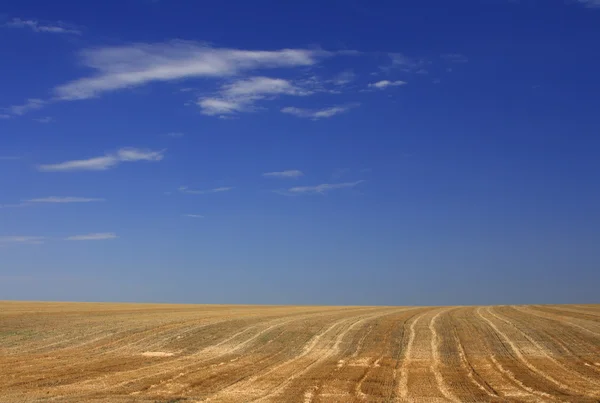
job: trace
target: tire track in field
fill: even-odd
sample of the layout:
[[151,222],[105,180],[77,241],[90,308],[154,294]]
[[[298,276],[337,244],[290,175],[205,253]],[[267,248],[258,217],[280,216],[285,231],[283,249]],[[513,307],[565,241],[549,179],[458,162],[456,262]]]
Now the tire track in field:
[[[78,395],[83,395],[88,392],[90,387],[93,389],[98,382],[102,382],[105,390],[113,389],[129,385],[143,380],[149,378],[159,376],[163,374],[180,368],[173,365],[180,362],[190,362],[199,363],[193,358],[203,354],[205,348],[197,353],[179,358],[169,360],[134,369],[130,370],[113,373],[88,379],[82,382],[78,382],[66,385],[58,388],[72,389],[75,385],[81,391]],[[218,344],[221,345],[225,342],[230,341],[242,334],[268,323],[275,321],[281,321],[283,318],[262,322],[242,330]],[[128,378],[125,380],[112,385],[107,384],[108,379],[112,377],[117,379],[122,378]],[[218,354],[212,354],[199,362],[204,362],[214,358],[218,358]],[[157,372],[151,372],[153,369],[168,367],[167,369]],[[68,396],[72,396],[72,394],[67,395],[59,395],[58,398],[62,398]],[[131,375],[142,373],[136,377],[131,377]]]
[[[556,318],[554,315],[548,314],[531,309],[529,307],[513,306],[514,309],[523,313],[523,314],[535,316],[557,323],[562,326],[570,327],[581,330],[587,330],[581,326],[568,321]],[[554,343],[560,346],[563,351],[581,361],[585,365],[591,368],[593,371],[600,372],[600,367],[597,367],[594,362],[587,360],[574,352],[573,349],[558,337],[553,336],[552,334],[547,332],[546,336],[550,338]],[[600,340],[592,343],[577,336],[580,343],[593,346],[597,348],[598,352],[600,352]]]
[[[382,343],[382,351],[374,361],[371,359],[367,368],[364,373],[356,384],[354,388],[354,396],[361,400],[364,400],[368,398],[368,395],[362,392],[362,386],[364,382],[371,373],[373,369],[379,367],[379,364],[385,354],[385,347],[390,336],[392,332],[386,332],[384,339]],[[353,357],[356,357],[358,354],[358,349],[354,352]],[[362,338],[365,339],[367,335]]]
[[[231,355],[244,348],[244,347],[268,332],[276,328],[301,319],[302,318],[294,318],[274,324],[262,330],[256,334],[231,348],[221,347],[224,345],[246,331],[241,331],[216,345],[207,347],[204,351],[209,357],[201,360],[190,365],[194,365],[227,355]],[[163,381],[161,381],[161,386],[165,387],[169,387],[170,384],[184,376],[189,376],[190,373],[181,372],[180,374]],[[150,377],[154,377],[158,374],[151,374]],[[310,316],[314,316],[312,313]],[[190,366],[183,368],[184,369]]]
[[450,401],[456,403],[461,403],[461,400],[453,393],[449,390],[440,371],[440,366],[442,363],[439,351],[440,346],[439,337],[435,325],[440,315],[447,312],[453,308],[448,308],[441,311],[431,318],[428,326],[431,333],[431,347],[433,360],[430,366],[430,370],[433,372],[438,388],[444,397]]
[[414,308],[417,309],[421,309],[421,312],[417,312],[410,316],[403,322],[402,327],[402,331],[398,345],[398,352],[394,358],[396,364],[393,369],[392,376],[392,387],[390,393],[387,397],[386,402],[387,403],[397,400],[397,394],[399,390],[398,369],[399,365],[405,361],[400,359],[401,354],[406,358],[406,354],[404,348],[404,341],[406,338],[406,327],[409,322],[412,324],[411,319],[412,321],[414,317],[427,311],[427,309],[423,310],[423,308]]
[[[478,314],[497,334],[497,335],[503,339],[518,360],[522,362],[530,371],[540,376],[540,377],[564,390],[565,389],[561,387],[562,383],[545,373],[541,371],[531,364],[516,345],[511,341],[509,337],[498,328],[490,319],[485,317],[481,312],[482,308],[481,307],[476,310]],[[548,393],[531,388],[525,385],[515,377],[513,373],[502,366],[492,354],[492,359],[496,366],[504,372],[510,378],[518,384],[524,389],[543,398],[547,399],[558,400]],[[488,306],[487,310],[488,314],[491,314]]]
[[[379,321],[382,317],[374,318],[378,323],[369,325],[368,330],[362,335],[354,348],[353,352],[348,359],[341,359],[336,367],[327,377],[316,382],[315,386],[306,389],[304,395],[306,403],[310,402],[314,399],[325,395],[325,390],[334,385],[327,385],[326,382],[331,380],[335,381],[337,377],[341,377],[349,388],[352,386],[349,379],[347,380],[340,374],[349,366],[357,366],[364,367],[364,373],[354,385],[350,394],[360,400],[364,400],[368,396],[361,390],[364,380],[371,374],[373,370],[380,367],[380,362],[385,355],[388,342],[393,333],[391,330],[394,326],[389,326],[391,331],[386,331],[385,321],[379,326]],[[377,353],[377,357],[366,357],[356,361],[359,354],[364,348],[365,341],[372,335],[374,329],[379,332],[383,331],[383,339],[375,345],[373,352],[380,350],[382,351]],[[417,308],[401,308],[399,312],[395,311],[383,316],[386,318],[402,315],[402,316]],[[376,333],[374,337],[378,340],[381,336]],[[344,389],[339,385],[333,387],[336,389]],[[344,358],[347,354],[343,352],[339,355]],[[352,344],[345,351],[349,350],[353,347]],[[323,371],[327,371],[324,367]]]
[[426,310],[416,317],[411,323],[409,330],[409,336],[406,351],[403,358],[402,363],[400,370],[400,377],[398,383],[398,394],[401,399],[406,399],[408,395],[408,367],[412,359],[412,352],[414,341],[416,336],[416,332],[415,328],[416,324],[420,321],[422,317],[430,311]]
[[[271,397],[280,393],[294,380],[307,372],[314,367],[324,362],[335,355],[339,352],[339,347],[345,337],[351,330],[364,323],[378,318],[382,316],[388,315],[391,313],[386,311],[386,312],[371,315],[353,322],[343,331],[336,336],[333,342],[333,347],[327,348],[326,352],[300,371],[296,372],[285,381],[267,394],[257,399],[252,400],[249,402],[262,402]],[[310,350],[305,354],[306,355],[310,354]]]
[[[600,333],[596,332],[577,323],[574,323],[574,321],[584,320],[586,319],[581,319],[575,318],[571,316],[551,313],[547,313],[546,311],[541,311],[534,309],[536,307],[526,306],[514,306],[514,308],[522,311],[526,311],[530,314],[540,317],[544,317],[562,323],[567,323],[571,326],[575,327],[585,332],[593,335],[600,338]],[[557,318],[561,318],[560,322]]]
[[[295,314],[277,318],[272,320],[256,324],[241,330],[216,344],[207,347],[194,354],[171,360],[148,367],[144,367],[132,372],[146,371],[150,368],[162,367],[167,366],[168,368],[162,371],[149,373],[133,379],[129,379],[114,386],[115,388],[131,384],[146,379],[160,376],[169,372],[178,371],[178,374],[160,382],[166,385],[182,377],[190,374],[186,370],[199,364],[225,356],[234,354],[268,332],[292,322],[317,316],[318,317],[341,314],[334,310],[321,311]],[[265,325],[269,325],[257,333],[232,345],[225,347],[229,342],[234,340],[243,334]],[[174,366],[174,363],[185,362],[190,363],[182,366]],[[369,308],[360,308],[352,311],[363,311]],[[195,357],[200,357],[200,360],[196,360]]]
[[[69,369],[75,369],[81,366],[81,363],[77,359],[85,359],[81,356],[86,356],[85,360],[89,360],[92,357],[97,360],[101,360],[110,355],[114,354],[114,349],[107,352],[103,352],[96,354],[89,355],[87,351],[75,351],[75,353],[69,356],[69,365],[62,364],[60,368],[64,370]],[[192,331],[227,322],[230,320],[226,319],[224,320],[216,320],[213,322],[206,323],[201,325],[195,324],[191,330]],[[45,371],[52,370],[56,363],[48,361],[49,368],[44,368]],[[143,370],[152,367],[152,365],[140,368],[128,370],[129,371]],[[65,354],[65,350],[59,350],[60,355]],[[106,379],[108,375],[95,378],[96,379],[101,378]],[[156,365],[161,365],[165,364],[164,362],[159,364],[153,364]],[[37,367],[38,372],[42,369]],[[163,334],[166,332],[161,332],[158,334]],[[71,351],[70,347],[67,351]],[[95,348],[91,350],[98,350]],[[172,329],[168,331],[174,330]]]
[[[273,360],[278,356],[286,353],[288,346],[284,344],[280,349],[256,361],[251,361],[250,365],[253,369],[256,365]],[[254,375],[250,374],[242,370],[242,374],[234,380],[229,382],[225,385],[215,390],[212,394],[213,395],[240,383],[245,381]],[[281,337],[286,335],[286,331],[284,328],[278,335],[273,338],[270,338],[267,343],[260,346],[245,355],[250,355],[250,353],[259,354],[267,345]],[[328,316],[332,316],[334,314],[330,312],[328,314],[312,315],[310,320],[319,322]],[[272,363],[257,369],[252,373],[255,374],[259,371],[268,371],[271,365],[278,364],[275,361],[274,364]],[[247,365],[242,363],[246,357],[242,356],[228,361],[231,362],[235,362],[239,365]],[[192,393],[196,388],[193,384],[182,392],[188,394]],[[204,376],[204,379],[209,379],[217,376],[218,371],[214,371],[209,374]],[[220,369],[226,372],[227,375],[231,371],[230,367],[226,366]],[[218,364],[212,364],[209,368],[221,367],[224,363],[223,362]],[[324,328],[329,323],[324,323],[318,331]],[[239,367],[234,367],[233,370],[239,369]],[[239,362],[237,358],[241,358]]]
[[[304,346],[301,352],[296,356],[286,361],[276,365],[268,369],[234,384],[220,391],[206,399],[208,401],[216,401],[218,402],[229,399],[236,399],[233,401],[242,401],[246,402],[260,401],[268,398],[278,393],[286,387],[295,379],[311,369],[316,363],[320,363],[329,358],[336,352],[343,337],[351,330],[368,319],[387,314],[389,312],[379,313],[375,314],[360,314],[342,318],[337,320],[326,328],[313,336]],[[289,377],[274,387],[268,384],[268,376],[277,371],[281,371],[286,367],[291,367],[297,362],[305,358],[310,359],[317,348],[322,344],[325,345],[317,350],[322,354],[311,362],[300,371],[296,371]],[[322,342],[328,335],[347,324],[351,325],[340,333],[339,333],[335,340]],[[267,381],[262,390],[258,387],[258,380]],[[251,395],[247,396],[250,390]]]
[[[574,371],[563,364],[548,353],[547,349],[522,330],[512,322],[503,318],[501,314],[493,313],[491,307],[487,311],[494,317],[515,329],[528,341],[539,350],[539,352],[555,365],[563,370],[566,374],[565,376],[573,375],[578,378],[586,382],[582,387],[577,388],[569,385],[575,385],[579,383],[573,381],[568,385],[556,380],[555,381],[558,387],[562,385],[563,389],[580,394],[586,395],[592,397],[596,396],[586,394],[589,389],[591,383],[598,385],[598,381],[589,377]],[[595,392],[600,392],[596,387]],[[548,376],[550,380],[553,377]]]
[[[556,401],[557,399],[551,395],[543,391],[535,389],[526,385],[515,376],[513,372],[503,366],[496,358],[495,354],[491,350],[489,359],[501,377],[508,380],[527,396],[535,396],[537,402],[540,398],[552,401]],[[514,361],[518,362],[519,360],[512,350],[490,324],[487,319],[482,316],[481,311],[482,307],[480,307],[475,310],[477,314],[490,329],[491,333],[500,344],[506,352]],[[502,391],[502,394],[508,396],[515,396],[515,392]],[[508,385],[500,381],[498,387],[502,386],[503,388]],[[519,396],[523,396],[520,393]]]
[[316,334],[307,342],[299,355],[275,366],[262,373],[257,374],[241,382],[235,384],[218,392],[215,396],[210,397],[207,401],[211,401],[218,396],[225,394],[226,395],[239,393],[240,390],[251,388],[252,383],[256,382],[259,378],[264,377],[281,368],[289,364],[302,358],[312,351],[323,337],[325,335],[333,329],[341,324],[349,321],[349,318],[344,318],[336,321],[324,330]]
[[461,365],[467,373],[469,380],[479,389],[484,392],[489,396],[494,398],[499,397],[497,392],[475,369],[469,361],[466,355],[463,345],[461,341],[455,324],[453,322],[452,327],[453,339],[457,345],[458,352]]

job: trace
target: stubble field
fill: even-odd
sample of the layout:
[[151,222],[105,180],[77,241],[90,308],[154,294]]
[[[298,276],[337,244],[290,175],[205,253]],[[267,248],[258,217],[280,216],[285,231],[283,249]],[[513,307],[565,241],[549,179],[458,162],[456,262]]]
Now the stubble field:
[[461,307],[316,307],[176,305],[0,302],[0,402],[247,402],[572,402],[600,402],[600,305]]

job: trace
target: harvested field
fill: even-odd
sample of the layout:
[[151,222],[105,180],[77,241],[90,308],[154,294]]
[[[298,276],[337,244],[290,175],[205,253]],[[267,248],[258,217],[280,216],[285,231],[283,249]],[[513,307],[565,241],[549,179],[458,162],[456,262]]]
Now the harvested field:
[[316,307],[184,305],[0,302],[0,402],[280,402],[600,402],[600,305],[460,307]]

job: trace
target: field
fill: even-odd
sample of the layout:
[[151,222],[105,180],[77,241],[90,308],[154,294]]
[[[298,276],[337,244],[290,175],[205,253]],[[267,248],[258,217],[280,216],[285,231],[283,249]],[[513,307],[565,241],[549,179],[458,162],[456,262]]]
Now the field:
[[317,307],[63,303],[0,302],[0,402],[201,402],[462,402],[600,402],[600,305],[510,306],[480,307]]

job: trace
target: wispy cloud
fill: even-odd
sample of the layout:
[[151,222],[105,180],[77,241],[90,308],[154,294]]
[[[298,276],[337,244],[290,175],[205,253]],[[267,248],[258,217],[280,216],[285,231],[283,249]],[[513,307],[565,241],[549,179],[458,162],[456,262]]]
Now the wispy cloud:
[[38,171],[50,172],[55,171],[71,171],[86,170],[99,171],[113,168],[123,162],[152,161],[159,161],[163,159],[165,150],[155,151],[145,149],[127,148],[123,148],[114,153],[108,154],[103,156],[80,160],[73,160],[55,164],[38,165]]
[[29,206],[32,204],[30,203],[22,202],[20,203],[4,204],[0,204],[0,209],[5,208],[16,208]]
[[16,115],[19,116],[24,114],[29,111],[39,109],[43,107],[47,102],[43,100],[38,98],[29,98],[25,104],[19,105],[14,105],[4,109],[5,111],[12,115]]
[[95,97],[105,92],[138,86],[152,82],[177,80],[194,77],[225,77],[256,69],[308,66],[315,64],[319,58],[329,55],[325,51],[301,49],[284,49],[272,51],[260,51],[219,48],[214,48],[202,43],[187,41],[173,41],[164,43],[142,43],[125,46],[93,48],[82,51],[80,57],[83,65],[95,70],[94,75],[73,81],[55,88],[55,94],[58,99],[67,100],[85,99]]
[[232,83],[224,85],[220,90],[217,97],[208,97],[199,99],[197,104],[201,107],[201,112],[206,115],[215,115],[228,114],[245,111],[252,111],[254,103],[258,101],[282,95],[294,95],[299,96],[312,94],[312,91],[298,87],[288,80],[277,78],[272,78],[262,76],[239,80]]
[[0,115],[0,119],[8,119],[12,117],[8,114],[3,114],[5,113],[1,114]]
[[36,121],[40,123],[49,123],[53,122],[54,119],[51,117],[41,117],[43,118],[39,118],[33,119]]
[[185,214],[186,217],[198,219],[204,218],[204,216],[203,215],[193,214]]
[[23,202],[30,203],[81,203],[98,202],[102,202],[106,200],[102,198],[95,198],[73,197],[66,197],[50,196],[48,197],[38,198],[23,200]]
[[335,106],[327,108],[321,109],[308,109],[293,107],[286,107],[280,110],[283,113],[290,114],[297,117],[313,119],[314,120],[325,118],[329,118],[339,114],[345,113],[352,108],[358,106],[358,104],[352,104],[350,105],[345,105]]
[[271,172],[263,173],[262,175],[263,177],[280,178],[298,178],[304,175],[302,171],[298,170],[285,170],[287,171]]
[[35,236],[0,236],[0,246],[4,245],[13,244],[39,244],[44,243],[45,237]]
[[21,157],[17,156],[0,156],[0,161],[12,161],[21,159]]
[[118,236],[114,233],[90,233],[90,234],[70,236],[70,237],[65,238],[65,240],[72,241],[84,241],[105,240],[114,239]]
[[335,85],[342,86],[348,84],[356,79],[356,75],[353,70],[345,70],[334,76],[334,78],[330,81]]
[[577,0],[577,1],[585,6],[585,7],[590,8],[600,8],[600,0]]
[[229,191],[233,189],[233,187],[220,187],[211,189],[203,190],[192,190],[185,186],[182,186],[177,189],[182,193],[191,194],[208,194],[224,192]]
[[359,181],[331,184],[322,184],[314,186],[308,186],[292,187],[286,191],[290,194],[324,194],[332,190],[348,188],[352,188],[365,181],[363,180],[357,180]]
[[384,89],[390,87],[397,86],[401,86],[406,84],[406,82],[400,80],[394,81],[384,80],[382,80],[374,83],[370,83],[368,86],[374,88],[372,87],[379,89]]
[[70,34],[79,35],[81,34],[81,31],[73,28],[62,22],[58,22],[50,24],[42,23],[36,20],[25,20],[18,18],[14,18],[4,25],[7,27],[14,28],[25,28],[30,29],[35,32],[44,33]]
[[184,133],[180,132],[171,132],[167,133],[167,136],[174,138],[179,138],[184,136]]
[[412,73],[421,70],[426,63],[424,60],[415,58],[409,57],[401,53],[389,53],[388,55],[391,61],[391,65],[387,65],[380,67],[383,71],[388,71],[392,69],[398,69],[405,72],[410,72]]

